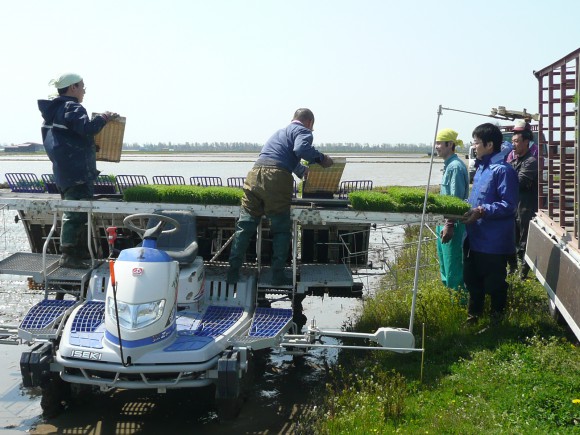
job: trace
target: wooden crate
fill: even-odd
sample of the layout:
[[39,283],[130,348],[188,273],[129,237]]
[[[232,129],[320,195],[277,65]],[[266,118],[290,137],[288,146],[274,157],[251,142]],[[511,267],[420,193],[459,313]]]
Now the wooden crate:
[[105,126],[95,137],[95,142],[99,149],[96,155],[96,161],[120,162],[125,127],[126,121],[126,117],[119,117],[114,120],[108,122]]
[[303,188],[303,194],[319,194],[331,196],[336,192],[338,192],[339,185],[346,163],[346,158],[342,157],[333,158],[334,165],[326,169],[318,164],[309,165],[309,171],[307,179],[304,183]]

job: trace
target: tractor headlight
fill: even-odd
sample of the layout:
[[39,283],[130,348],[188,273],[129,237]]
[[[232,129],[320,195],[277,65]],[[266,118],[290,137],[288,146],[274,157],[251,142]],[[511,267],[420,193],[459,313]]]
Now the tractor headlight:
[[150,325],[158,320],[162,316],[165,304],[165,300],[164,299],[152,302],[140,304],[129,304],[121,301],[117,301],[117,312],[116,313],[114,299],[110,296],[107,301],[107,309],[111,318],[117,321],[117,313],[118,311],[118,320],[121,326],[127,329],[139,329]]

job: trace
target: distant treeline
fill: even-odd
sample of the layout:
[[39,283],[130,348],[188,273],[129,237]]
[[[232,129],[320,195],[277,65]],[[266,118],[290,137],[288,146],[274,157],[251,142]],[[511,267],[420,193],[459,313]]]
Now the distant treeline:
[[[195,152],[259,152],[264,144],[241,142],[212,142],[175,144],[170,142],[168,143],[123,144],[123,150],[140,151],[167,151],[186,152],[190,151]],[[362,153],[383,153],[387,152],[394,153],[427,153],[431,151],[431,146],[424,144],[408,144],[404,143],[392,144],[331,143],[315,144],[315,146],[323,152]]]

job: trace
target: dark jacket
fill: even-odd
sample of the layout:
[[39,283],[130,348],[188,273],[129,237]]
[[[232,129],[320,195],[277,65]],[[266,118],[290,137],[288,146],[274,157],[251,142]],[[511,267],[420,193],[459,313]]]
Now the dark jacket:
[[38,100],[38,106],[44,120],[42,131],[43,144],[48,156],[52,163],[55,182],[62,193],[68,188],[80,184],[93,184],[98,174],[96,167],[96,153],[94,137],[106,124],[105,118],[98,116],[90,120],[86,110],[74,97],[60,96],[52,100]]
[[492,254],[513,254],[515,250],[515,217],[518,200],[518,186],[517,175],[513,168],[501,158],[496,158],[499,153],[483,156],[475,175],[471,193],[468,201],[472,207],[482,206],[484,210],[484,217],[471,224],[466,226],[467,237],[469,242],[469,248],[477,252]]
[[538,165],[537,160],[532,154],[530,150],[523,156],[511,161],[512,166],[518,174],[519,186],[518,218],[525,221],[529,221],[538,210]]

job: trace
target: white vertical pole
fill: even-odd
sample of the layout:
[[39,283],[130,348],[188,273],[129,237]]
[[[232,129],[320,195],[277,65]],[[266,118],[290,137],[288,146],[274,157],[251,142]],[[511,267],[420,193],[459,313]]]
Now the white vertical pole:
[[435,149],[435,145],[439,124],[440,117],[442,113],[442,107],[440,104],[437,113],[437,119],[435,133],[433,141],[429,170],[426,188],[425,192],[423,208],[421,218],[421,224],[419,232],[419,237],[417,249],[416,261],[414,277],[413,290],[412,304],[410,317],[409,332],[412,333],[415,314],[417,294],[418,290],[418,281],[420,261],[423,231],[424,224],[427,204],[427,200],[429,192],[433,161],[436,150]]

